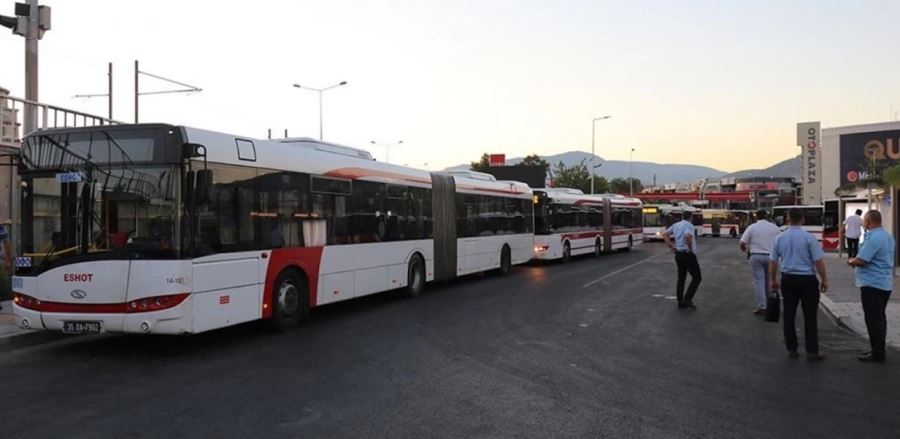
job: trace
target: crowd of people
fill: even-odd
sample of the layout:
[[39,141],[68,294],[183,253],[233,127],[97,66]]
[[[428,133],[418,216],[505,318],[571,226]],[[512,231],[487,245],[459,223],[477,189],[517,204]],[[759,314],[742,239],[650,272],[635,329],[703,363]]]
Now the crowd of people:
[[[740,249],[747,257],[753,280],[753,289],[756,302],[755,314],[765,316],[769,310],[769,303],[783,303],[783,331],[788,357],[794,359],[800,357],[795,324],[798,307],[803,312],[806,359],[810,361],[821,361],[826,357],[819,351],[817,317],[820,295],[828,290],[829,284],[822,246],[814,236],[802,228],[803,213],[795,208],[788,213],[788,226],[783,230],[768,220],[768,212],[762,209],[756,213],[756,222],[747,227],[740,240]],[[886,307],[892,291],[895,241],[882,227],[881,213],[872,209],[862,216],[862,210],[858,210],[844,222],[844,235],[847,241],[848,264],[855,269],[856,286],[860,289],[861,300],[872,350],[859,355],[858,360],[865,362],[884,362],[886,358]],[[693,300],[701,281],[701,270],[696,254],[697,242],[693,223],[683,218],[669,227],[663,234],[665,241],[674,254],[677,267],[676,299],[679,309],[697,310]],[[692,277],[685,293],[686,276]],[[684,218],[691,218],[689,212]]]

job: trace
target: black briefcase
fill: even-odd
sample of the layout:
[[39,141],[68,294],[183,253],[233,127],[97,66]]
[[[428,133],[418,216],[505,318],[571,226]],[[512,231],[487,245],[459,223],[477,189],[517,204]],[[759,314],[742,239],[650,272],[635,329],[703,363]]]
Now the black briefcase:
[[778,322],[780,317],[781,311],[780,307],[781,301],[779,296],[777,292],[767,297],[767,306],[765,316],[765,320],[769,322]]

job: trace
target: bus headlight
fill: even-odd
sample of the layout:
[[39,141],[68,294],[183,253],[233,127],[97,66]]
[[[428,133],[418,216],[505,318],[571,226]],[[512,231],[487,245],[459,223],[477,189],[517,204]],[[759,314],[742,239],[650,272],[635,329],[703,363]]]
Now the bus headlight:
[[549,245],[537,245],[534,247],[534,251],[537,253],[544,252],[548,250],[549,249]]

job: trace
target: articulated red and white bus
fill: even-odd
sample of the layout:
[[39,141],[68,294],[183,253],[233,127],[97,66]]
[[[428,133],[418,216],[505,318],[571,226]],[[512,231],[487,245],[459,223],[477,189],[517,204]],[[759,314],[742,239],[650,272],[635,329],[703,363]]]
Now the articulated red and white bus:
[[414,297],[427,282],[495,269],[504,272],[531,259],[533,251],[533,208],[531,188],[522,183],[499,181],[483,173],[434,173],[372,161],[369,152],[308,139],[258,140],[180,126],[144,124],[44,130],[27,135],[21,153],[20,251],[13,283],[15,313],[20,327],[78,333],[113,332],[178,334],[195,333],[265,318],[282,330],[304,322],[312,307],[398,288]]
[[819,242],[823,242],[824,220],[824,205],[795,205],[793,206],[775,206],[773,209],[773,218],[775,222],[782,230],[786,229],[789,222],[787,217],[788,213],[791,209],[798,209],[802,211],[803,215],[803,224],[802,228],[815,236]]
[[598,255],[602,252],[620,249],[629,249],[643,241],[641,208],[642,204],[640,200],[620,196],[600,195],[585,195],[581,190],[564,188],[534,190],[535,245],[534,258],[544,260],[561,259],[565,262],[575,255],[588,254]]

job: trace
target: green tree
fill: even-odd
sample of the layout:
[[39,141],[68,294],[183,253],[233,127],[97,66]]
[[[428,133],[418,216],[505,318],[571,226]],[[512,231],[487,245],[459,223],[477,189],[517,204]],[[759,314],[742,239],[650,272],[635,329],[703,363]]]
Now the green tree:
[[[610,190],[609,182],[605,177],[599,176],[594,176],[594,193],[608,193]],[[588,194],[588,191],[584,192]]]
[[884,170],[882,174],[883,179],[885,184],[896,187],[900,187],[900,165],[896,165],[891,167]]
[[567,166],[561,161],[553,167],[551,174],[555,187],[579,189],[587,193],[590,189],[590,176],[584,159],[577,165]]
[[474,171],[483,172],[487,172],[491,166],[490,165],[490,155],[486,153],[483,153],[479,161],[473,162],[470,163],[470,170]]
[[527,156],[522,160],[520,164],[524,166],[542,166],[549,169],[549,163],[536,154],[532,154]]
[[[630,189],[629,183],[629,179],[625,178],[615,178],[609,182],[609,191],[615,193],[628,194]],[[639,193],[643,187],[642,183],[638,178],[632,179],[633,183],[633,189],[634,193]]]

